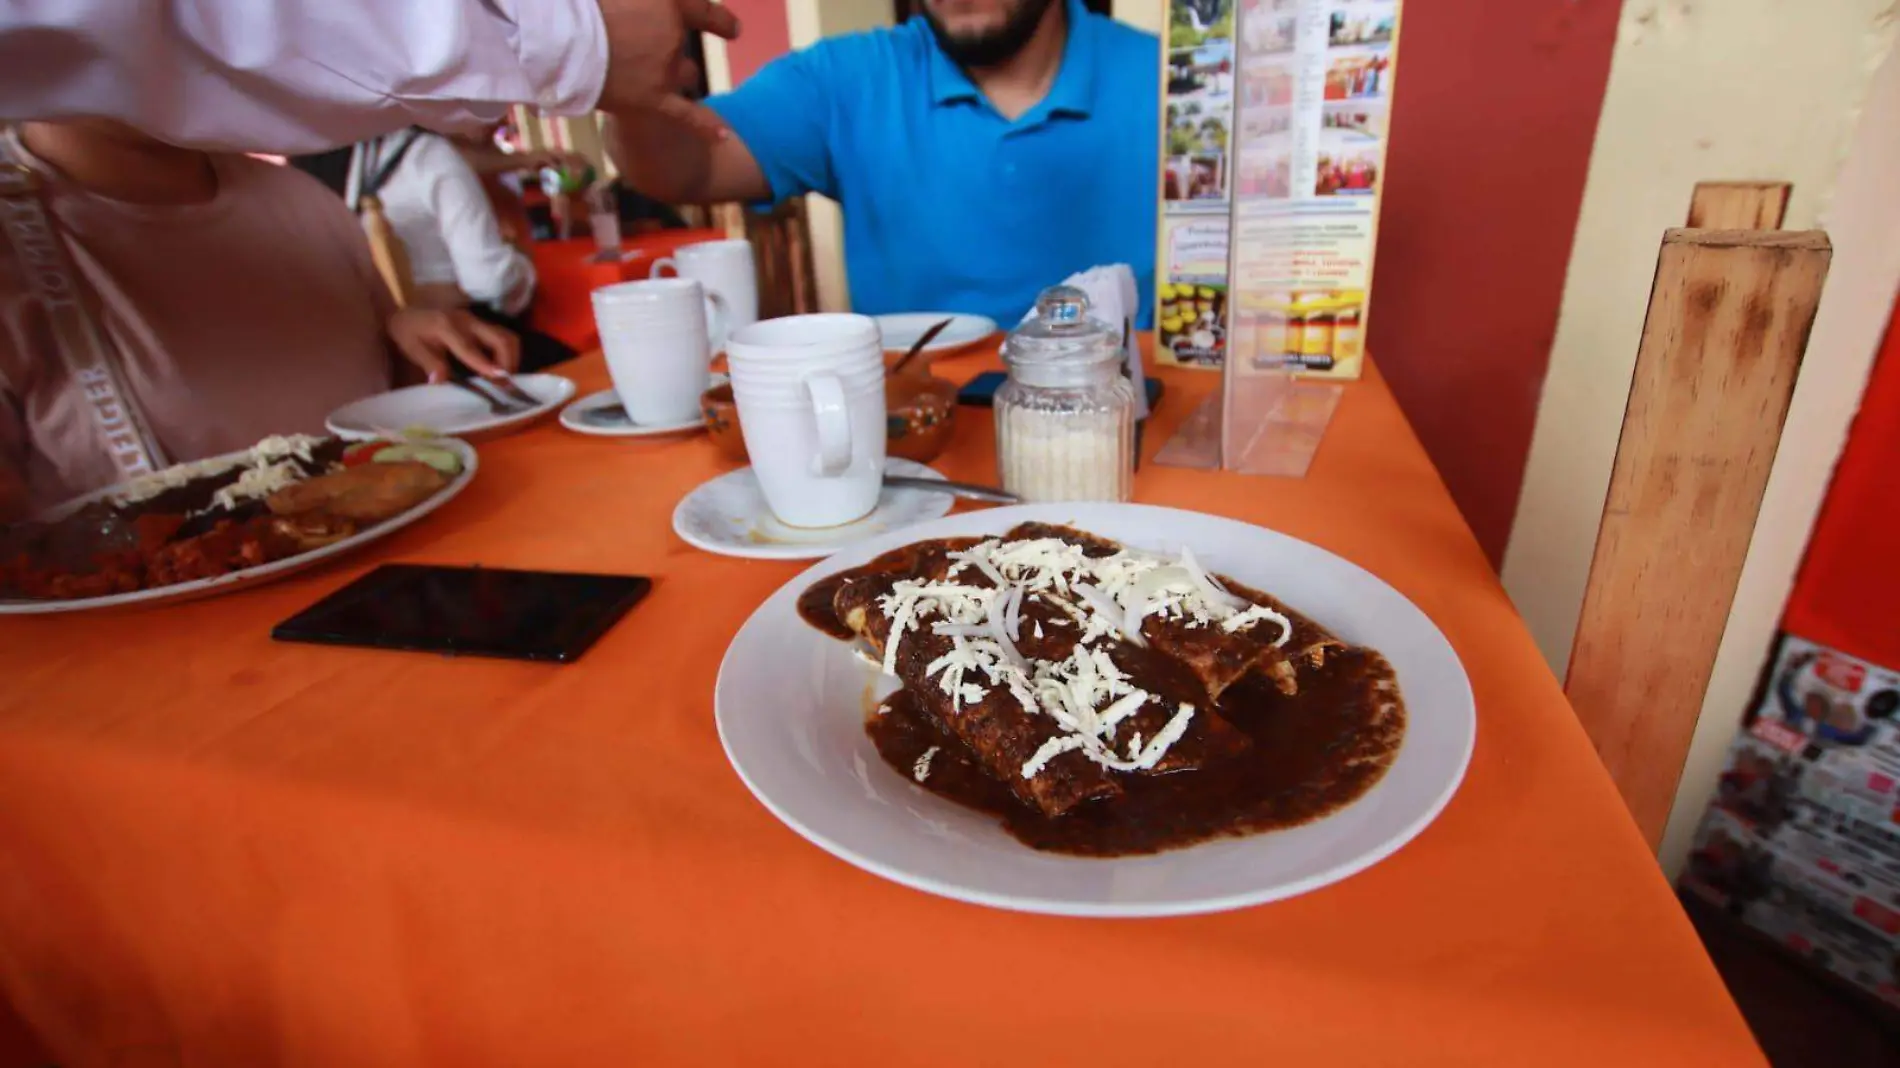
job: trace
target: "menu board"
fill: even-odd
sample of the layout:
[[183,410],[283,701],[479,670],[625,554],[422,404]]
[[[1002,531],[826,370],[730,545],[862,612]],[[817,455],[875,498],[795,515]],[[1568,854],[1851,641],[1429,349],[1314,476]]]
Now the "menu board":
[[1163,175],[1157,298],[1158,358],[1178,364],[1218,368],[1232,358],[1236,371],[1291,371],[1312,377],[1355,378],[1361,369],[1398,33],[1400,0],[1170,0],[1164,81]]

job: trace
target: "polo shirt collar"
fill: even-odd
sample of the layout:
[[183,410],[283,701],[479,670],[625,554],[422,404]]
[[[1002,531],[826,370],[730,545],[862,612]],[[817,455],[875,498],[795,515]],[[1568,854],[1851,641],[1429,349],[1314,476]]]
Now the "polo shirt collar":
[[[1042,102],[1023,117],[1027,120],[1060,112],[1087,116],[1092,111],[1096,62],[1096,45],[1093,20],[1081,0],[1063,0],[1067,16],[1067,33],[1062,60],[1056,79]],[[929,76],[933,102],[939,106],[961,101],[982,101],[982,93],[965,72],[947,57],[935,41],[934,35],[926,26],[925,33],[930,36]]]

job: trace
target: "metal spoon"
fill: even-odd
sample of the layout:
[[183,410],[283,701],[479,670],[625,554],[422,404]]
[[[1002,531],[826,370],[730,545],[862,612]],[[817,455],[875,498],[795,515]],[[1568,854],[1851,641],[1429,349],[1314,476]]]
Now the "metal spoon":
[[946,480],[897,475],[886,473],[883,477],[883,485],[887,487],[913,489],[944,493],[968,499],[1000,504],[1021,504],[1021,498],[998,488]]
[[894,376],[899,373],[940,333],[952,323],[953,319],[944,319],[931,327],[914,342],[910,349],[891,366],[889,373]]

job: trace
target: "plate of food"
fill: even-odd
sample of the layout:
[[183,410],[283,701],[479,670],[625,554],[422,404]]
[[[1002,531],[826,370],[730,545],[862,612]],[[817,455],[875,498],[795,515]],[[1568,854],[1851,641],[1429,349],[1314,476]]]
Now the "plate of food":
[[193,598],[250,586],[313,566],[390,534],[426,516],[462,491],[478,469],[475,449],[457,439],[427,438],[349,443],[336,438],[270,437],[248,450],[179,465],[78,498],[34,518],[0,528],[0,615],[51,614]]
[[1415,605],[1374,576],[1322,549],[1282,534],[1220,517],[1128,503],[1029,504],[954,515],[855,545],[795,577],[757,609],[728,647],[715,689],[716,725],[731,764],[759,801],[798,834],[860,868],[926,892],[992,907],[1078,916],[1162,916],[1217,911],[1283,899],[1349,877],[1395,852],[1434,820],[1460,784],[1476,739],[1470,684],[1449,642]]

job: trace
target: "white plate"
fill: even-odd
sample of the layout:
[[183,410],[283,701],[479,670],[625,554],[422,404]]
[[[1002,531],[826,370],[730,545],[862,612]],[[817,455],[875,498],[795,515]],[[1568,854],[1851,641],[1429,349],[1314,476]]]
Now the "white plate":
[[[1162,916],[1220,911],[1290,897],[1348,877],[1396,851],[1426,827],[1450,799],[1464,775],[1475,737],[1475,708],[1465,672],[1447,640],[1418,608],[1380,580],[1329,552],[1279,533],[1224,518],[1143,505],[1080,503],[1017,506],[964,513],[863,542],[805,571],[770,597],[737,633],[723,660],[715,692],[716,724],[730,762],[757,798],[782,821],[818,846],[868,871],[929,893],[1000,908],[1078,916]],[[1131,545],[1173,552],[1187,544],[1206,566],[1281,598],[1350,642],[1375,647],[1392,662],[1408,708],[1407,734],[1389,773],[1356,802],[1310,825],[1243,838],[1217,840],[1157,855],[1102,859],[1038,853],[1006,834],[995,820],[935,796],[885,765],[862,728],[868,690],[878,674],[839,643],[799,620],[794,602],[812,582],[916,539],[1000,533],[1025,520],[1065,522]]]
[[[473,478],[479,465],[475,449],[464,441],[445,439],[435,443],[454,450],[461,457],[462,470],[446,487],[407,511],[373,527],[329,545],[271,563],[210,578],[122,594],[75,600],[0,600],[0,616],[68,613],[159,602],[183,601],[243,589],[309,568],[392,534],[430,514],[460,493]],[[84,505],[123,492],[123,485],[107,488],[76,499],[47,512],[48,518],[59,518]],[[235,458],[244,454],[240,451],[218,459]]]
[[354,441],[394,435],[413,427],[425,427],[442,436],[466,437],[489,435],[533,422],[563,405],[574,396],[577,386],[567,378],[549,374],[525,374],[512,377],[523,390],[541,402],[533,408],[511,415],[496,415],[486,403],[459,386],[445,383],[412,386],[360,399],[333,411],[325,422],[331,433]]
[[918,312],[874,316],[880,332],[882,347],[887,351],[905,352],[936,323],[950,318],[951,323],[924,348],[925,353],[939,353],[963,348],[989,337],[999,329],[995,321],[984,316],[944,312]]
[[[673,514],[673,530],[686,542],[705,551],[732,556],[765,559],[814,559],[828,556],[848,546],[946,515],[954,501],[951,494],[885,487],[873,512],[857,522],[816,530],[787,527],[771,514],[750,466],[702,483],[681,500]],[[890,474],[942,480],[943,476],[932,468],[893,456],[885,461]]]
[[[617,392],[610,388],[586,396],[572,403],[562,410],[559,421],[563,427],[584,435],[610,437],[642,437],[672,434],[703,429],[704,417],[697,413],[689,419],[667,424],[646,425],[636,424],[627,419],[612,423],[587,422],[587,416],[595,410],[620,403]],[[729,383],[729,376],[722,372],[713,372],[708,389],[716,388]]]

